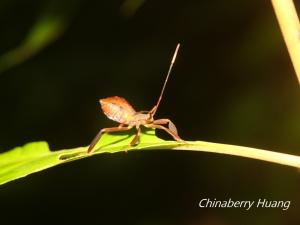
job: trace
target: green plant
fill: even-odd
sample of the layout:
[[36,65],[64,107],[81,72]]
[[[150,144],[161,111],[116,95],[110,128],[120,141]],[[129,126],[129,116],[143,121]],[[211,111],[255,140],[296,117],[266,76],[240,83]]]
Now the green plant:
[[2,184],[60,164],[88,157],[99,154],[108,153],[113,153],[125,151],[165,149],[176,150],[181,150],[209,152],[239,156],[262,160],[300,168],[300,157],[286,154],[246,147],[198,141],[190,141],[186,143],[181,143],[174,141],[166,141],[159,138],[155,135],[155,130],[145,130],[140,137],[140,142],[137,146],[131,147],[129,144],[132,138],[133,133],[123,132],[112,135],[113,134],[104,134],[101,140],[95,147],[95,151],[90,154],[87,154],[87,147],[80,147],[72,149],[67,149],[56,151],[50,151],[47,142],[35,142],[26,144],[22,147],[18,147],[4,153],[0,154],[0,184]]

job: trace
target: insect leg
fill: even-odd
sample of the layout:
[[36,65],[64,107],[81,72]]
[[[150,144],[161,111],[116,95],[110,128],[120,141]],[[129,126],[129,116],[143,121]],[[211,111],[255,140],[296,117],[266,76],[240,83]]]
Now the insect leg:
[[155,128],[164,130],[168,133],[177,141],[184,141],[177,135],[179,134],[176,134],[169,129],[161,125],[157,124],[146,124],[143,126],[150,128]]
[[154,119],[153,124],[163,125],[164,124],[168,124],[168,128],[174,133],[177,135],[178,135],[177,129],[175,125],[171,120],[167,119],[157,119],[159,120],[155,120]]
[[128,130],[132,128],[132,126],[127,126],[129,127],[117,127],[105,128],[101,129],[92,141],[89,147],[87,152],[90,153],[98,142],[104,133],[107,133],[120,131],[124,131]]
[[137,142],[141,133],[141,128],[139,127],[137,127],[137,133],[133,139],[130,143],[131,146],[134,146]]

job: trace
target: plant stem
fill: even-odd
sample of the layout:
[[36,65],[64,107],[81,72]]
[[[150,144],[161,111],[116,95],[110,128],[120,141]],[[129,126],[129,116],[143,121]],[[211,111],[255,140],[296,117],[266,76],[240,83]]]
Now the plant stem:
[[300,82],[300,25],[299,20],[293,0],[271,0],[283,35],[286,44],[297,76],[298,78],[299,84]]
[[300,156],[293,155],[282,153],[259,149],[247,147],[224,144],[206,142],[198,141],[193,142],[188,142],[188,144],[171,148],[178,150],[187,150],[218,153],[221,154],[225,154],[238,156],[255,159],[285,165],[300,168]]

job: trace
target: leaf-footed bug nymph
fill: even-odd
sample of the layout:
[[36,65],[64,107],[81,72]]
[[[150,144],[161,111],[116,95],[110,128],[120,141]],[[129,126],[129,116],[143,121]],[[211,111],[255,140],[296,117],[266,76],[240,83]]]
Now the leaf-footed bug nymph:
[[[161,129],[165,131],[171,135],[176,141],[183,141],[179,136],[176,127],[172,121],[168,119],[154,119],[154,116],[157,110],[162,98],[168,79],[173,67],[180,45],[179,43],[178,43],[173,56],[171,62],[166,78],[156,105],[149,111],[135,111],[134,109],[124,98],[116,96],[105,98],[99,100],[101,107],[105,115],[110,119],[119,123],[120,123],[118,127],[105,128],[101,129],[94,139],[92,141],[88,149],[88,153],[92,152],[93,149],[100,139],[103,134],[106,133],[129,130],[136,127],[137,132],[136,134],[130,143],[131,147],[137,144],[141,133],[140,125],[148,128]],[[168,124],[168,128],[164,126],[162,126]]]

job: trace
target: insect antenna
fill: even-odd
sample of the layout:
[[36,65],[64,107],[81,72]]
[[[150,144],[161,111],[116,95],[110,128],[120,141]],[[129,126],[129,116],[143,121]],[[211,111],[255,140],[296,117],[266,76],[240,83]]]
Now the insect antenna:
[[162,89],[160,95],[156,104],[149,113],[153,116],[152,117],[154,116],[157,110],[162,98],[166,85],[168,81],[169,76],[172,70],[173,66],[174,65],[178,50],[179,50],[180,44],[179,42],[177,45],[173,56],[171,62],[166,78],[164,82],[163,88]]

